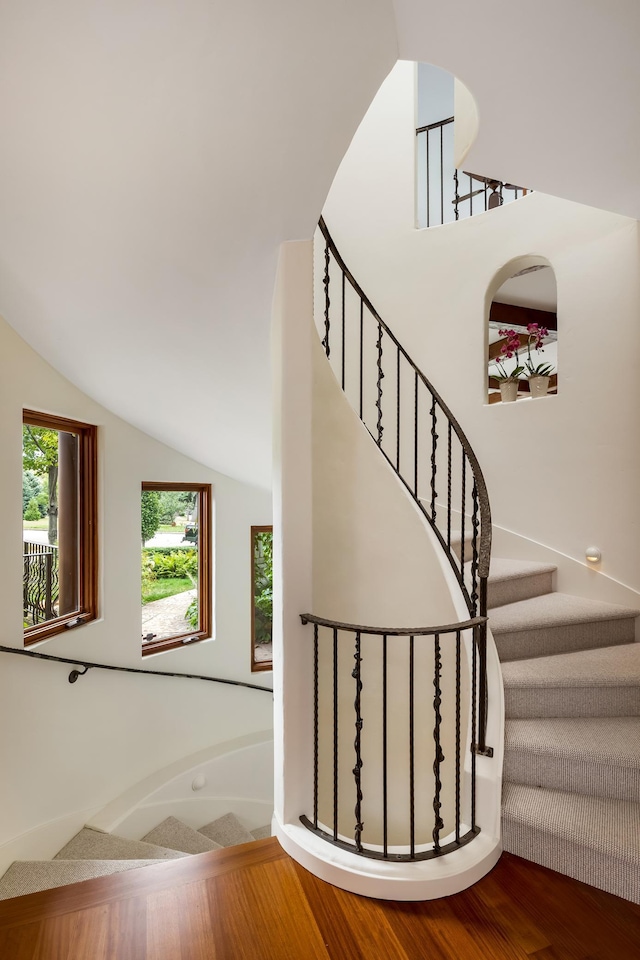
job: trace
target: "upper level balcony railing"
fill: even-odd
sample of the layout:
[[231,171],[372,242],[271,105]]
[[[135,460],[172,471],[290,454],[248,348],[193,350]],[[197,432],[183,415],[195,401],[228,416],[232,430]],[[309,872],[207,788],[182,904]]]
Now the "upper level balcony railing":
[[422,228],[454,222],[495,208],[526,195],[531,190],[492,178],[456,169],[454,162],[454,117],[416,128],[417,210],[417,226]]
[[25,624],[31,626],[43,623],[56,617],[59,592],[59,574],[58,547],[53,545],[23,541],[23,615]]

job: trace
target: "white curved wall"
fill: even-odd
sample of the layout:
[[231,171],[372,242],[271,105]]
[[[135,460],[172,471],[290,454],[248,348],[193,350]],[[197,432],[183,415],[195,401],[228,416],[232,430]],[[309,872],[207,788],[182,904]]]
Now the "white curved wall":
[[[637,373],[640,356],[640,288],[638,278],[638,222],[539,193],[460,223],[418,231],[414,230],[414,149],[413,64],[398,63],[367,114],[336,177],[324,210],[326,222],[353,274],[409,352],[450,405],[470,439],[487,478],[495,523],[582,561],[586,544],[595,543],[602,549],[601,572],[637,590],[640,586],[640,565],[635,554],[640,524],[640,502],[637,496],[640,477],[640,384]],[[543,256],[551,262],[557,278],[561,376],[559,395],[541,400],[487,406],[485,356],[487,294],[498,271],[513,257],[529,254]]]
[[[38,645],[39,652],[134,667],[220,676],[256,683],[250,669],[250,526],[271,521],[270,494],[206,468],[136,430],[88,398],[56,372],[0,320],[0,349],[3,359],[0,426],[0,496],[5,507],[3,549],[0,553],[0,605],[3,615],[2,645],[23,646],[22,616],[21,439],[23,406],[97,424],[99,428],[99,486],[100,619]],[[145,775],[181,757],[223,740],[271,727],[272,701],[270,694],[195,681],[91,671],[72,686],[67,682],[69,668],[1,653],[0,685],[2,769],[0,843],[76,811],[79,817],[98,808]],[[213,483],[215,508],[215,639],[157,656],[141,659],[140,588],[140,485],[142,480],[195,480]],[[155,385],[146,373],[150,389],[172,391],[178,403],[185,399],[184,416],[189,417],[188,383],[179,378]],[[258,682],[268,687],[270,674],[261,673]]]

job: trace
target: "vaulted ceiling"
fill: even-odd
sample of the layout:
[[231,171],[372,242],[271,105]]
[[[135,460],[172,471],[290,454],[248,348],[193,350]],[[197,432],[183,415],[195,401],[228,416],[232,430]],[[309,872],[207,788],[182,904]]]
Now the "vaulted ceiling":
[[397,57],[433,62],[459,76],[477,99],[481,126],[467,168],[639,218],[640,184],[635,172],[640,122],[635,106],[640,92],[640,7],[632,0],[541,0],[531,9],[504,0],[439,2],[432,0],[265,0],[104,0],[90,4],[83,0],[25,0],[0,4],[0,313],[34,347],[81,389],[138,427],[209,466],[265,486],[270,476],[269,323],[275,264],[281,241],[310,237],[336,169],[365,110]]

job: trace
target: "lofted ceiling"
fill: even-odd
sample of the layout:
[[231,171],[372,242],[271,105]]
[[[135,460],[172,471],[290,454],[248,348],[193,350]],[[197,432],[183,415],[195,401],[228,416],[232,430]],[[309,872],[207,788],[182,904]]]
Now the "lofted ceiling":
[[134,425],[209,466],[253,483],[269,485],[271,457],[269,354],[270,309],[277,254],[281,241],[310,237],[337,167],[365,110],[397,57],[436,63],[460,77],[477,99],[480,133],[464,165],[475,171],[636,217],[640,216],[640,180],[634,175],[640,120],[634,108],[640,92],[640,59],[634,50],[640,33],[640,6],[633,0],[540,0],[533,9],[502,0],[441,2],[427,0],[253,0],[58,0],[10,0],[0,6],[0,315],[76,386]]

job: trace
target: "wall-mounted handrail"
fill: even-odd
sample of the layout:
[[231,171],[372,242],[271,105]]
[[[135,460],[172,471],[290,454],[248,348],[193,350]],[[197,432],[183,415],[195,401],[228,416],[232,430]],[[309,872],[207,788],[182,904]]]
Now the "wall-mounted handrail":
[[[67,658],[6,646],[0,646],[0,652],[36,659],[73,665],[77,668],[71,671],[68,678],[69,683],[75,683],[80,676],[84,676],[90,669],[95,669],[133,674],[141,674],[199,680],[235,686],[267,692],[273,695],[273,690],[270,688],[232,679],[165,671],[159,671],[100,663],[73,658]],[[78,666],[85,667],[83,671],[77,670]]]

